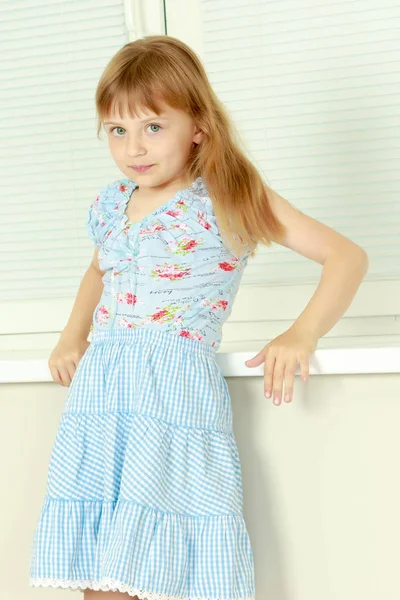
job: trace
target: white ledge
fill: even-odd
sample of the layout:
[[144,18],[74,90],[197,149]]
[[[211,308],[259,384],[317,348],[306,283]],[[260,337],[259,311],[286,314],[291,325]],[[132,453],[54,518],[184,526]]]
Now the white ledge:
[[[400,373],[400,346],[398,347],[355,348],[318,349],[310,356],[309,369],[310,376],[317,375],[396,373]],[[28,351],[14,351],[0,354],[0,383],[54,382],[48,366],[48,358],[50,351],[46,354],[43,350],[38,352]],[[247,352],[217,352],[216,356],[217,362],[222,372],[225,377],[245,377],[264,376],[264,364],[251,368],[244,365],[245,361],[255,356],[257,351]],[[298,364],[295,375],[300,375],[300,368]]]

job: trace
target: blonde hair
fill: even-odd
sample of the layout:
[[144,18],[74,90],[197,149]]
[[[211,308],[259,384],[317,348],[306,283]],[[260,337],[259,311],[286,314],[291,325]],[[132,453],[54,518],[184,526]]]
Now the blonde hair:
[[281,238],[285,231],[284,227],[274,215],[269,204],[267,188],[258,171],[240,148],[241,140],[227,111],[212,89],[204,68],[196,53],[178,38],[162,35],[151,35],[126,44],[112,57],[101,76],[96,91],[95,100],[98,117],[97,137],[99,137],[102,123],[114,110],[121,114],[122,106],[127,106],[131,115],[137,114],[135,108],[148,109],[159,115],[162,110],[157,101],[161,100],[172,108],[183,111],[190,115],[204,135],[201,143],[192,145],[185,170],[188,179],[193,180],[201,175],[208,190],[221,234],[236,254],[240,255],[246,245],[250,256],[254,255],[258,241],[268,246]]

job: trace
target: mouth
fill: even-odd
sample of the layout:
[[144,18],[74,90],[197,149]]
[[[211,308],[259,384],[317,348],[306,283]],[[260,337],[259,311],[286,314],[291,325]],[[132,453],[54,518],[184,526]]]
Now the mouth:
[[144,172],[148,170],[153,166],[154,166],[152,163],[151,165],[135,166],[130,166],[130,168],[137,172]]

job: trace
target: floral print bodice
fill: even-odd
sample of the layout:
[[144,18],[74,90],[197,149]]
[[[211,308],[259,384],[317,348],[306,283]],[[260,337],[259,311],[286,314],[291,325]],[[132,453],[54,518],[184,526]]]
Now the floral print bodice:
[[132,179],[120,179],[109,184],[101,190],[97,198],[89,207],[87,225],[89,236],[99,248],[99,266],[105,273],[102,279],[104,286],[101,298],[94,311],[91,331],[123,327],[129,328],[142,327],[160,329],[205,343],[218,350],[222,337],[222,325],[230,315],[242,274],[247,262],[249,251],[241,257],[234,256],[225,246],[218,229],[211,199],[208,195],[203,177],[198,177],[189,188],[180,191],[137,223],[130,222],[125,212],[131,194],[139,186]]

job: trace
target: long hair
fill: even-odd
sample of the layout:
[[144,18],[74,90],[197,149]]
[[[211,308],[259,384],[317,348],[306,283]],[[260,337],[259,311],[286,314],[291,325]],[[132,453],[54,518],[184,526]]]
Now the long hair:
[[178,110],[182,110],[191,116],[204,135],[200,144],[193,143],[184,172],[191,181],[201,175],[209,192],[220,232],[227,246],[239,256],[244,249],[253,257],[258,241],[268,246],[274,241],[278,241],[285,232],[285,228],[272,212],[269,202],[267,188],[260,174],[241,148],[241,139],[226,109],[213,90],[200,60],[194,51],[179,39],[164,35],[150,35],[126,44],[109,61],[98,83],[95,96],[95,101],[98,118],[97,136],[99,137],[102,123],[111,112],[122,114],[122,107],[127,107],[130,115],[137,114],[136,109],[149,109],[158,115],[162,112],[159,100]]

